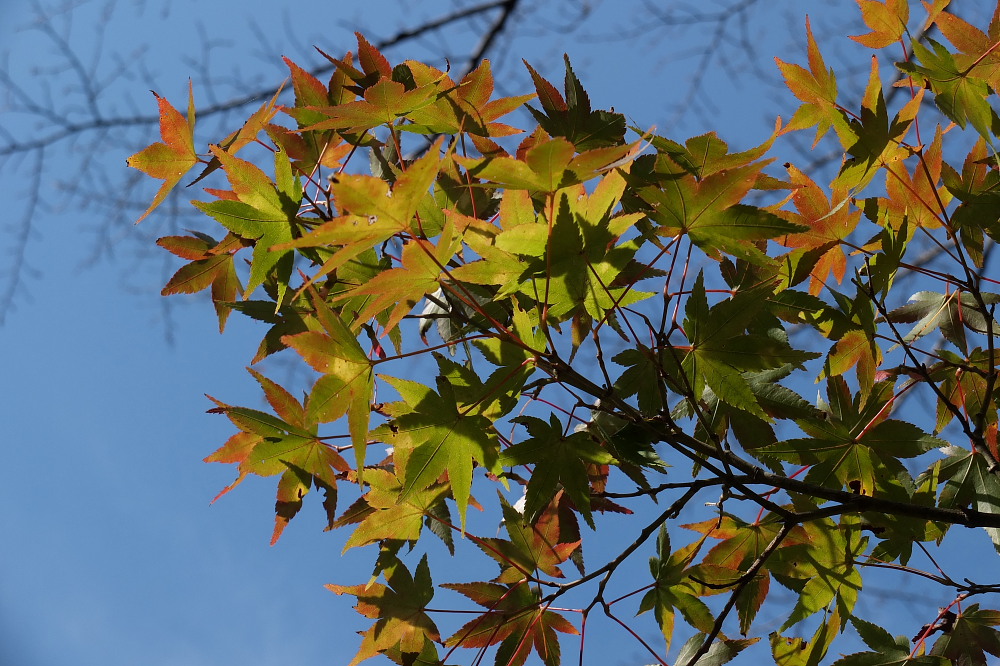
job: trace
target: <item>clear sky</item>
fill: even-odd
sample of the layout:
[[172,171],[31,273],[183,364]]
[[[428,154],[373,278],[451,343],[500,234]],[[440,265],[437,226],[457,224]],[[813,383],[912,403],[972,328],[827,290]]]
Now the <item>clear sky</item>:
[[[358,645],[352,631],[366,626],[344,598],[336,598],[321,585],[360,581],[370,564],[367,552],[340,556],[344,535],[323,533],[319,506],[309,501],[275,548],[267,545],[273,521],[274,482],[253,479],[211,507],[208,501],[234,477],[230,467],[200,463],[232,433],[226,418],[207,414],[206,392],[232,404],[259,405],[259,390],[244,370],[263,331],[233,315],[225,336],[218,336],[211,307],[201,298],[177,299],[167,318],[158,292],[173,265],[151,242],[168,231],[154,218],[137,228],[99,207],[86,208],[66,188],[105,180],[120,189],[126,181],[125,158],[140,147],[129,137],[109,136],[103,149],[63,142],[46,153],[41,173],[42,204],[32,222],[19,289],[0,332],[4,356],[0,410],[4,470],[0,491],[0,663],[15,666],[186,666],[233,664],[347,663]],[[774,113],[794,111],[793,100],[781,91],[771,56],[803,62],[803,2],[767,2],[746,38],[756,42],[756,55],[742,48],[734,37],[716,45],[729,67],[710,60],[704,87],[683,116],[674,113],[690,89],[688,69],[700,62],[697,31],[650,30],[640,14],[647,2],[606,0],[577,24],[575,2],[553,2],[512,39],[504,39],[495,57],[506,95],[530,91],[518,59],[524,56],[551,79],[561,81],[562,53],[568,51],[597,108],[616,107],[638,125],[680,140],[713,127],[738,148],[759,144],[771,131]],[[374,41],[453,5],[443,0],[405,11],[395,2],[297,2],[294,11],[256,0],[171,1],[158,4],[121,0],[105,15],[105,3],[83,2],[71,10],[70,50],[101,79],[121,65],[126,74],[108,81],[99,103],[116,113],[155,113],[150,86],[182,108],[189,76],[199,104],[213,101],[205,88],[210,76],[218,99],[224,99],[246,80],[273,87],[285,77],[281,54],[312,65],[311,45],[336,53],[353,47],[352,30],[365,28]],[[7,73],[32,92],[47,86],[55,100],[67,92],[65,61],[50,38],[28,27],[34,15],[29,2],[0,2],[0,50],[8,53]],[[0,257],[0,280],[11,278],[34,159],[10,160],[0,168]],[[472,48],[469,31],[438,34],[390,55],[394,60],[444,51],[458,59]],[[623,640],[588,644],[589,657],[611,664],[648,664],[637,645]],[[814,11],[831,31],[855,14],[843,3],[816,3]],[[3,113],[0,128],[19,135],[39,132],[37,119]],[[755,67],[770,76],[770,84],[757,79]],[[153,127],[145,143],[159,140]],[[636,564],[645,573],[645,555]]]

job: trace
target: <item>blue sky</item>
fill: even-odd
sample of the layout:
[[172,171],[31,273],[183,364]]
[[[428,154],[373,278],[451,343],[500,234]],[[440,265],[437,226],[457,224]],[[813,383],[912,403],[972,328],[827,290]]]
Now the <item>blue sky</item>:
[[[212,506],[208,502],[234,476],[231,468],[199,462],[232,434],[227,419],[206,413],[206,392],[231,404],[260,405],[260,395],[244,369],[263,331],[234,315],[224,337],[217,334],[212,309],[200,298],[178,300],[166,319],[158,292],[172,264],[151,243],[167,231],[154,217],[139,227],[99,216],[65,194],[85,156],[114,183],[124,183],[125,158],[140,146],[110,136],[107,148],[81,157],[86,146],[63,143],[47,153],[42,178],[43,205],[33,222],[22,289],[0,330],[0,345],[5,351],[4,398],[0,403],[5,463],[0,499],[4,507],[0,545],[0,663],[24,666],[346,663],[358,645],[352,631],[365,625],[348,604],[322,588],[323,583],[361,581],[370,565],[367,552],[340,556],[344,535],[323,533],[319,506],[309,501],[275,548],[268,547],[274,503],[273,481],[251,480]],[[285,76],[281,55],[312,64],[311,44],[333,53],[354,47],[350,31],[364,27],[373,38],[387,36],[450,3],[431,2],[407,13],[395,2],[296,3],[296,14],[263,2],[171,2],[155,7],[122,0],[101,26],[103,3],[83,3],[73,10],[70,45],[89,69],[96,48],[103,52],[95,72],[111,71],[117,61],[142,63],[111,83],[100,100],[118,112],[154,112],[150,86],[182,108],[188,77],[194,78],[196,101],[208,101],[204,76],[210,73],[222,99],[235,79],[275,85]],[[573,33],[552,32],[564,3],[503,47],[497,69],[507,95],[529,90],[518,59],[522,56],[555,81],[561,80],[561,54],[567,50],[596,107],[616,106],[639,125],[679,140],[713,127],[739,148],[758,144],[769,135],[777,109],[794,110],[790,96],[781,93],[770,55],[803,61],[801,3],[770,2],[771,20],[757,66],[771,74],[771,85],[759,82],[741,61],[733,74],[714,64],[707,72],[703,96],[680,118],[674,113],[690,82],[684,71],[699,59],[680,33],[647,34],[624,11],[639,11],[643,2],[602,3]],[[9,53],[9,73],[32,90],[47,83],[58,97],[65,75],[47,71],[62,61],[38,31],[16,30],[34,16],[27,2],[0,4],[0,50]],[[25,177],[33,161],[9,161],[0,171],[0,252],[14,240],[25,206]],[[424,40],[417,47],[389,52],[394,60],[446,50],[458,57],[470,48],[469,33],[449,33]],[[648,663],[635,644],[588,644],[588,656],[616,664]],[[0,125],[11,132],[36,132],[32,119],[4,113]],[[826,4],[815,9],[831,27],[846,20]],[[206,38],[217,46],[206,61],[201,47]],[[645,573],[645,555],[636,564]]]

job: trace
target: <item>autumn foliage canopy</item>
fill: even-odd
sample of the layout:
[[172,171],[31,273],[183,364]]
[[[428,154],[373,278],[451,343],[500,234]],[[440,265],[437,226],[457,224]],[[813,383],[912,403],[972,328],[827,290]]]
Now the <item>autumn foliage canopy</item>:
[[[418,61],[392,63],[359,34],[356,53],[330,57],[335,72],[324,81],[286,59],[295,103],[270,99],[237,130],[198,151],[193,90],[184,114],[159,95],[162,140],[131,157],[129,165],[163,182],[143,219],[181,182],[225,174],[229,188],[205,188],[193,202],[218,232],[164,237],[158,243],[183,262],[162,293],[209,292],[222,329],[233,312],[261,322],[264,332],[252,364],[278,353],[308,364],[313,378],[301,397],[251,367],[270,408],[235,406],[213,397],[212,411],[230,418],[236,433],[205,460],[235,465],[237,477],[220,496],[254,475],[278,479],[273,544],[315,490],[331,529],[344,533],[344,548],[370,551],[374,570],[327,586],[372,621],[351,664],[382,654],[400,664],[479,663],[488,650],[497,665],[584,663],[594,621],[662,664],[716,664],[769,654],[780,665],[981,664],[1000,651],[999,580],[978,580],[934,566],[932,552],[969,527],[1000,549],[998,282],[989,256],[1000,237],[1000,120],[991,105],[1000,89],[1000,11],[981,29],[934,3],[912,18],[907,0],[858,0],[868,33],[850,38],[877,53],[890,46],[901,60],[891,72],[874,57],[861,99],[844,99],[807,21],[808,53],[776,64],[791,94],[789,114],[758,147],[734,153],[715,132],[683,140],[630,124],[622,113],[595,109],[568,59],[559,87],[526,64],[535,88],[529,94],[497,98],[489,61],[460,79]],[[892,637],[883,618],[858,616],[869,574],[922,577],[951,595],[944,609],[931,601],[910,636]],[[781,136],[811,131],[815,144],[843,153],[839,168],[822,178],[780,155]],[[663,632],[655,644],[632,628],[648,616]],[[481,576],[455,578],[451,557],[478,568]],[[762,607],[779,620],[762,633],[754,623]]]

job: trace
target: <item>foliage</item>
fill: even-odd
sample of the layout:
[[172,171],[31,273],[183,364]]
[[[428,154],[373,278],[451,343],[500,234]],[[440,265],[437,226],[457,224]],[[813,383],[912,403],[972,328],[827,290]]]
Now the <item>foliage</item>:
[[[753,623],[764,606],[785,619],[768,643],[778,665],[819,664],[842,634],[853,630],[871,650],[841,657],[836,664],[986,664],[986,653],[1000,656],[1000,614],[964,599],[1000,592],[999,586],[912,568],[911,556],[946,542],[954,526],[982,528],[1000,551],[997,282],[984,271],[1000,231],[999,162],[994,143],[1000,120],[989,103],[997,86],[1000,9],[984,32],[934,2],[915,36],[907,0],[858,0],[869,33],[851,39],[872,50],[900,44],[906,54],[895,83],[908,99],[892,110],[876,58],[861,102],[844,101],[807,22],[807,66],[776,61],[799,107],[761,146],[735,153],[714,132],[680,142],[632,127],[619,112],[595,110],[567,58],[562,91],[528,65],[535,92],[497,98],[488,61],[456,83],[446,72],[412,60],[394,65],[359,34],[357,55],[327,56],[336,71],[323,82],[288,60],[295,103],[284,108],[271,99],[238,131],[196,154],[193,91],[186,117],[160,97],[162,140],[130,158],[130,165],[163,182],[145,218],[196,164],[225,173],[230,189],[209,188],[194,205],[222,227],[222,241],[203,233],[161,239],[161,245],[186,261],[163,294],[209,291],[222,328],[233,310],[269,325],[253,362],[290,348],[316,375],[302,398],[252,369],[273,413],[213,401],[238,431],[206,461],[237,464],[236,486],[250,475],[278,477],[274,544],[313,488],[323,491],[328,530],[346,530],[345,549],[370,547],[376,559],[371,580],[327,587],[357,599],[357,611],[373,621],[352,664],[380,654],[400,664],[451,664],[456,649],[494,650],[497,666],[562,662],[560,638],[580,634],[598,611],[621,625],[662,664],[676,632],[685,635],[676,663],[723,664],[760,639]],[[875,567],[922,575],[953,591],[954,599],[908,641],[857,615],[867,575]],[[835,144],[845,158],[829,182],[788,163],[782,175],[771,167],[778,137],[815,128],[815,141]],[[500,567],[474,581],[450,580],[443,554],[427,546],[428,533],[465,558],[479,550]],[[437,628],[448,610],[431,601],[448,589],[479,606],[450,637]],[[611,593],[631,555],[652,553],[647,582]],[[619,615],[651,611],[665,645],[648,644]],[[608,550],[597,539],[613,530],[621,547],[602,564],[585,566],[584,552]],[[918,398],[937,404],[929,420],[900,406]],[[506,118],[523,107],[536,125],[521,131]],[[824,387],[815,405],[798,394],[814,380]],[[345,485],[360,492],[345,510],[337,503]],[[796,601],[783,608],[774,585],[790,591]],[[267,161],[236,156],[250,148],[266,151]],[[901,290],[916,280],[922,287],[904,303]],[[525,496],[512,506],[504,493],[513,486]],[[698,514],[694,500],[719,497]],[[949,44],[925,36],[933,25]],[[500,519],[506,536],[489,536]]]

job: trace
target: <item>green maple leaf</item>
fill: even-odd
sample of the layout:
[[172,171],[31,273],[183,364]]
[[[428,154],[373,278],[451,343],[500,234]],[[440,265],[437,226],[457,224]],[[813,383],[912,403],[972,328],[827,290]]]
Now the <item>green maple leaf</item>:
[[276,179],[274,183],[260,169],[251,163],[235,157],[214,145],[211,150],[219,159],[233,188],[234,199],[229,198],[211,202],[191,202],[198,208],[238,236],[255,242],[246,295],[250,294],[273,273],[277,279],[278,291],[277,303],[279,307],[284,298],[292,271],[293,253],[286,249],[276,249],[275,246],[291,241],[302,194],[302,188],[298,178],[293,174],[287,153],[280,151],[275,152],[275,167]]
[[856,191],[866,186],[878,171],[877,166],[892,163],[913,154],[902,143],[919,109],[922,95],[918,95],[900,110],[890,122],[882,89],[877,60],[872,60],[871,75],[858,118],[849,121],[853,133],[857,138],[846,150],[851,157],[846,159],[835,182],[840,186]]
[[[663,169],[665,173],[677,175],[687,173],[699,179],[727,170],[748,165],[766,154],[778,136],[777,132],[762,144],[742,152],[730,153],[728,144],[713,131],[687,139],[683,145],[661,136],[652,135],[649,140],[658,152],[670,158],[663,160],[657,160],[656,169]],[[785,189],[788,185],[781,183],[781,189]],[[773,181],[769,187],[780,184]]]
[[[624,350],[612,358],[614,362],[627,368],[615,382],[614,387],[624,399],[635,395],[640,410],[645,414],[651,415],[656,413],[667,405],[666,394],[667,378],[662,365],[665,361],[662,357],[670,353],[667,351],[655,352],[639,342],[635,348]],[[679,391],[679,387],[671,386],[675,391]]]
[[442,84],[443,74],[418,86],[414,82],[408,66],[391,71],[390,77],[382,77],[362,91],[363,99],[341,103],[331,106],[309,106],[292,112],[301,123],[323,116],[323,119],[309,124],[302,129],[305,133],[332,129],[354,133],[360,133],[382,125],[395,125],[400,129],[408,129],[406,124],[398,124],[397,120],[434,103]]
[[665,527],[661,526],[657,542],[657,556],[650,557],[649,567],[656,585],[642,597],[637,615],[652,610],[664,636],[668,651],[673,634],[676,613],[680,612],[687,622],[700,631],[711,632],[714,621],[710,610],[696,595],[696,591],[688,577],[688,570],[702,543],[700,540],[671,553],[669,535]]
[[776,550],[768,562],[769,571],[779,582],[795,591],[798,597],[794,608],[780,629],[782,631],[826,608],[835,600],[842,617],[849,615],[857,601],[862,585],[862,576],[853,562],[867,549],[868,539],[862,537],[860,520],[855,516],[844,516],[839,525],[829,519],[810,522],[802,526],[801,536],[796,543]]
[[302,308],[287,299],[276,312],[273,301],[259,300],[246,300],[227,302],[223,305],[228,309],[237,311],[257,321],[263,322],[271,325],[261,341],[251,363],[256,363],[270,355],[288,347],[280,340],[285,336],[303,332],[308,329]]
[[435,483],[446,472],[458,507],[463,530],[471,490],[473,466],[477,462],[493,475],[502,472],[498,462],[498,446],[491,420],[481,415],[459,411],[453,387],[444,377],[438,377],[439,394],[418,382],[379,375],[403,396],[403,401],[383,407],[392,418],[390,422],[375,429],[370,436],[394,447],[394,460],[404,479],[400,500]]
[[[357,174],[340,174],[330,188],[342,215],[319,225],[301,237],[279,245],[275,249],[288,252],[297,248],[317,248],[328,254],[323,264],[311,277],[312,282],[359,258],[373,257],[372,248],[381,244],[398,234],[409,234],[426,241],[427,236],[421,228],[417,212],[423,199],[431,197],[430,190],[442,165],[439,140],[420,158],[412,162],[391,187],[384,179]],[[356,286],[344,284],[345,292],[339,297],[348,298],[347,292]],[[371,258],[364,262],[369,265],[376,264]]]
[[442,270],[460,246],[460,239],[454,232],[450,219],[442,233],[440,242],[436,246],[428,241],[418,239],[410,241],[403,246],[401,257],[402,266],[384,271],[365,283],[357,286],[342,294],[338,298],[365,296],[371,297],[358,314],[358,320],[363,322],[391,308],[391,312],[384,324],[385,331],[390,332],[413,309],[417,302],[427,294],[437,291]]
[[354,449],[359,475],[364,469],[371,400],[374,393],[374,364],[361,347],[354,335],[336,312],[330,309],[316,293],[311,294],[317,317],[325,332],[309,331],[281,337],[282,342],[297,351],[307,363],[322,375],[313,386],[307,406],[311,418],[317,422],[333,422],[346,415]]
[[549,423],[531,416],[518,417],[513,420],[525,426],[531,437],[504,450],[500,457],[500,466],[534,465],[527,485],[524,515],[530,522],[551,502],[560,484],[592,529],[594,525],[590,505],[590,486],[587,464],[613,464],[615,459],[586,433],[580,432],[563,435],[563,428],[556,415],[551,414]]
[[534,82],[539,100],[543,106],[541,111],[525,104],[541,127],[551,136],[565,137],[581,151],[596,148],[619,145],[623,142],[626,129],[625,115],[607,111],[592,110],[589,97],[572,69],[568,55],[564,55],[566,72],[565,77],[565,100],[553,86],[543,78],[525,61],[526,66]]
[[777,368],[790,363],[796,365],[819,355],[793,349],[785,341],[772,337],[746,332],[754,319],[760,316],[770,291],[765,288],[737,292],[732,298],[709,307],[702,274],[700,272],[686,305],[684,329],[690,343],[681,363],[685,373],[693,383],[695,400],[700,400],[707,385],[720,400],[764,420],[770,420],[769,416],[764,412],[743,372]]
[[833,377],[827,381],[827,391],[830,404],[822,418],[799,419],[795,422],[809,437],[788,440],[758,449],[754,453],[763,456],[772,456],[791,463],[812,466],[806,476],[806,481],[837,488],[848,487],[862,494],[890,493],[908,502],[913,483],[899,460],[913,457],[947,444],[943,440],[928,434],[910,423],[886,418],[886,407],[893,394],[892,380],[877,383],[865,401],[860,394],[853,396],[842,377]]
[[925,655],[913,657],[910,641],[904,636],[894,637],[879,625],[865,621],[853,615],[849,620],[864,642],[874,652],[864,652],[847,655],[836,661],[832,666],[901,666],[905,665],[920,666],[949,666],[952,662],[939,656]]
[[457,645],[469,648],[482,648],[500,643],[495,662],[497,666],[522,666],[533,649],[547,666],[559,666],[561,653],[556,633],[578,634],[577,629],[561,615],[540,605],[540,595],[534,588],[522,582],[505,585],[488,582],[450,583],[441,585],[462,594],[476,603],[488,609],[486,613],[472,620],[445,641],[445,645]]
[[507,187],[543,192],[553,192],[560,188],[579,181],[575,180],[569,166],[575,153],[575,148],[571,142],[559,137],[537,141],[526,153],[523,160],[503,156],[476,158],[456,156],[455,161],[467,169],[470,175]]
[[771,650],[775,663],[779,666],[819,666],[833,641],[842,632],[841,614],[839,608],[834,608],[832,612],[820,623],[811,639],[807,640],[797,637],[785,637],[775,632],[770,635]]
[[408,654],[424,652],[426,641],[440,641],[440,636],[437,627],[424,609],[433,597],[433,586],[426,554],[412,575],[400,561],[394,558],[392,564],[383,570],[388,585],[376,582],[365,585],[346,586],[327,584],[326,588],[339,595],[348,594],[357,597],[358,603],[355,607],[360,614],[377,621],[363,635],[361,647],[349,666],[353,666],[363,660],[384,652],[395,649]]
[[369,491],[361,498],[362,504],[351,507],[332,527],[336,528],[351,523],[359,523],[345,544],[344,550],[385,540],[415,542],[419,537],[427,516],[435,512],[434,507],[440,503],[448,489],[446,484],[437,484],[408,494],[405,499],[400,499],[402,485],[397,477],[387,470],[375,468],[367,470],[365,480],[370,486]]
[[516,372],[508,365],[494,371],[484,382],[481,376],[471,368],[447,358],[436,351],[434,357],[438,365],[440,376],[444,377],[453,388],[460,412],[482,415],[494,421],[508,414],[516,405],[520,396],[520,391],[532,371],[522,364],[515,365]]
[[634,199],[628,200],[658,225],[654,230],[657,235],[673,237],[682,234],[687,235],[693,244],[717,260],[723,252],[760,265],[774,264],[752,241],[771,239],[806,230],[806,227],[787,221],[764,209],[740,203],[755,185],[763,169],[771,160],[733,166],[698,178],[676,163],[669,154],[661,153],[653,165],[647,160],[645,170],[637,168],[627,177],[634,190]]
[[469,176],[485,180],[496,186],[540,192],[554,192],[562,188],[586,182],[625,159],[638,148],[638,143],[589,150],[577,155],[576,145],[559,136],[552,138],[541,138],[525,151],[523,160],[502,155],[477,158],[458,156],[454,157],[455,162],[467,169]]
[[496,237],[497,248],[528,258],[521,279],[531,278],[531,282],[522,287],[522,293],[531,298],[547,301],[549,315],[556,321],[586,315],[598,321],[606,321],[617,327],[613,309],[625,307],[650,296],[650,294],[616,284],[618,277],[629,265],[641,244],[638,240],[619,242],[619,238],[629,230],[642,215],[636,213],[620,215],[614,213],[625,187],[625,180],[618,173],[608,173],[589,196],[582,185],[568,187],[558,196],[556,214],[550,228],[543,221],[512,226]]
[[[745,649],[758,642],[760,638],[740,639],[731,639],[717,638],[706,653],[699,658],[697,662],[698,666],[720,666],[729,662]],[[704,633],[699,632],[690,638],[682,647],[675,660],[676,664],[689,664],[707,637]],[[782,662],[780,666],[786,666]]]
[[960,174],[952,167],[946,163],[942,163],[942,180],[948,191],[961,202],[951,215],[951,224],[959,230],[963,243],[978,266],[982,266],[983,236],[984,232],[996,241],[1000,236],[1000,176],[995,169],[988,168],[989,161],[985,139],[980,138],[966,157]]
[[987,666],[989,661],[985,654],[989,653],[995,657],[1000,657],[1000,632],[992,627],[1000,625],[1000,611],[980,609],[978,604],[971,604],[958,615],[951,629],[940,636],[930,651],[930,655],[943,657],[957,664],[968,664],[972,666]]
[[948,117],[963,129],[970,123],[982,137],[989,141],[992,136],[991,128],[996,116],[988,101],[989,85],[985,80],[971,76],[970,71],[957,63],[954,55],[944,45],[928,37],[927,42],[931,48],[918,41],[912,43],[913,53],[920,65],[913,62],[898,63],[897,67],[911,76],[918,85],[929,85],[935,96],[935,105]]
[[[698,422],[699,432],[708,426],[721,438],[731,429],[744,449],[751,451],[778,441],[772,424],[756,415],[735,407],[719,399],[710,387],[706,387],[702,397],[704,419]],[[769,370],[742,373],[756,401],[764,412],[772,419],[795,419],[816,417],[818,410],[796,393],[778,382],[793,373],[794,365],[788,364]],[[674,419],[695,416],[690,402],[679,402],[673,411]]]
[[[985,456],[970,450],[955,446],[943,446],[942,451],[945,455],[944,459],[935,464],[931,471],[925,472],[921,479],[932,473],[936,473],[939,483],[945,483],[938,499],[939,506],[943,508],[960,508],[970,506],[981,512],[991,514],[1000,514],[1000,481],[992,471]],[[996,550],[1000,553],[1000,528],[984,528],[991,539]]]

